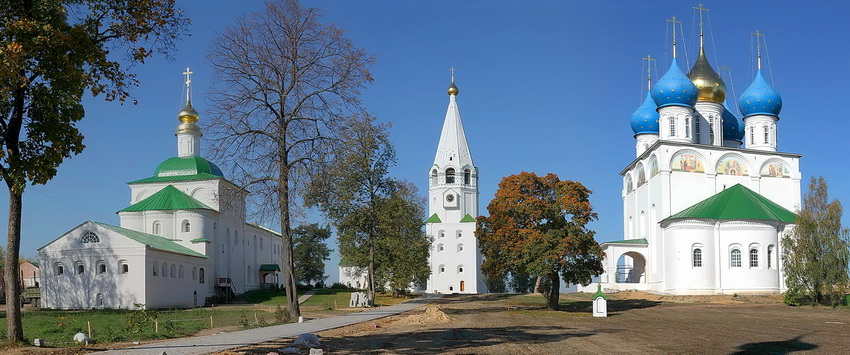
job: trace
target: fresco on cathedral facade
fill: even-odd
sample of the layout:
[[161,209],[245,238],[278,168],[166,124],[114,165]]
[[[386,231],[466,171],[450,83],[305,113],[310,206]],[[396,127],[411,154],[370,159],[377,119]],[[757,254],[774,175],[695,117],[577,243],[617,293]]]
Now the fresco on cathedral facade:
[[790,172],[788,166],[783,163],[774,161],[775,162],[770,162],[764,165],[761,170],[760,175],[764,177],[790,178]]
[[703,162],[694,154],[690,153],[678,153],[673,159],[671,163],[671,170],[678,172],[688,172],[701,173],[705,171]]
[[716,173],[722,175],[726,175],[743,176],[748,175],[746,166],[739,158],[735,157],[727,157],[720,160],[717,165]]

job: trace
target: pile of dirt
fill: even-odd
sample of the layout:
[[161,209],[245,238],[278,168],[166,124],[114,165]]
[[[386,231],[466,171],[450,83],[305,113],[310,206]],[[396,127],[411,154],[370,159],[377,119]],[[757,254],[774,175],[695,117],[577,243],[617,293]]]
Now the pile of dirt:
[[440,307],[434,305],[426,306],[426,309],[423,313],[411,315],[398,320],[397,323],[402,324],[421,324],[444,323],[455,321],[453,318],[444,313]]

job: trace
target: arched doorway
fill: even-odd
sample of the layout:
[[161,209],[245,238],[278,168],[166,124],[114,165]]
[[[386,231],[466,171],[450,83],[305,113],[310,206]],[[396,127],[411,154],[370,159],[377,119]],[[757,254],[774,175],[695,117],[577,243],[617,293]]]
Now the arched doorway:
[[197,307],[198,303],[197,305],[197,291],[193,291],[193,307]]
[[617,262],[617,271],[615,279],[615,283],[645,283],[646,281],[645,275],[646,271],[646,259],[640,253],[634,252],[626,252],[620,256]]
[[465,285],[464,281],[460,281],[460,291],[463,292],[465,291]]

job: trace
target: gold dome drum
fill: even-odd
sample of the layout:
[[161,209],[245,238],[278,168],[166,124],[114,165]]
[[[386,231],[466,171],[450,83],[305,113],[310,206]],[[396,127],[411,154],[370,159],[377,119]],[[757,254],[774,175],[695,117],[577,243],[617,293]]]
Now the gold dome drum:
[[703,49],[700,49],[699,55],[694,65],[688,74],[688,76],[697,88],[698,92],[697,102],[710,102],[722,104],[726,98],[727,90],[725,83],[715,70],[710,65],[706,57]]

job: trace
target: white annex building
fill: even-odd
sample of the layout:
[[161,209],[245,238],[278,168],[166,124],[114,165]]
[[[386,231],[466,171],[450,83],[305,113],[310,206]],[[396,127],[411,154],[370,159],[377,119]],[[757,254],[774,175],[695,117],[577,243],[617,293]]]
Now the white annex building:
[[144,304],[146,308],[190,307],[203,305],[209,296],[228,297],[254,289],[279,285],[281,239],[278,233],[258,225],[245,223],[245,190],[226,179],[218,167],[200,156],[200,142],[201,132],[196,124],[200,115],[192,107],[188,90],[191,72],[187,70],[187,103],[178,116],[181,123],[177,129],[178,156],[167,159],[158,166],[151,177],[130,182],[130,206],[119,211],[120,226],[90,221],[84,222],[38,250],[38,257],[41,263],[42,307],[61,309],[104,308],[134,309],[134,304]]
[[426,286],[427,292],[442,293],[486,293],[487,289],[484,284],[480,268],[483,261],[474,232],[476,227],[475,218],[478,214],[478,168],[474,165],[463,127],[456,100],[459,91],[452,75],[452,83],[448,89],[449,103],[433,165],[429,169],[429,217],[426,221],[426,233],[433,238],[430,260],[431,273]]
[[[651,89],[645,101],[632,116],[631,125],[635,135],[637,157],[621,171],[624,218],[624,240],[603,243],[604,273],[599,280],[603,288],[611,290],[635,289],[670,294],[778,293],[785,290],[781,259],[781,237],[793,228],[795,213],[801,206],[800,155],[778,152],[777,124],[782,104],[781,98],[762,75],[759,52],[759,68],[751,85],[740,97],[739,106],[743,119],[731,113],[725,103],[727,92],[725,83],[708,62],[700,34],[701,44],[698,58],[687,75],[680,69],[674,53],[670,68]],[[594,292],[597,286],[592,284],[579,290]]]

